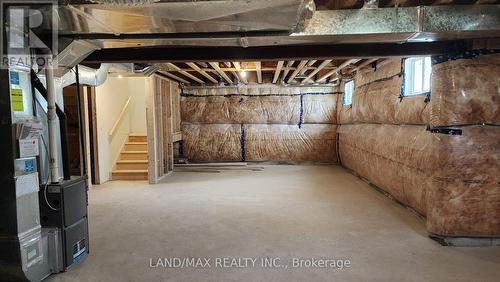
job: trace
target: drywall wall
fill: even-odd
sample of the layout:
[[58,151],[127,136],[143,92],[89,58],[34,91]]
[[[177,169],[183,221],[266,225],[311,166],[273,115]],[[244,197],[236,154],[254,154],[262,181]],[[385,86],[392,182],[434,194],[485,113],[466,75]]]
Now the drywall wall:
[[273,85],[246,85],[235,87],[194,87],[182,89],[180,104],[181,111],[184,156],[193,161],[304,161],[337,163],[336,152],[336,108],[338,92],[333,87],[288,87]]
[[430,233],[445,236],[500,236],[500,177],[498,173],[500,166],[500,130],[498,126],[499,80],[498,55],[463,55],[433,58],[433,69],[431,79],[431,101],[425,101],[425,96],[407,97],[400,98],[402,80],[401,61],[395,60],[388,61],[385,65],[359,73],[355,79],[356,86],[351,106],[342,106],[339,99],[338,119],[341,124],[338,130],[340,160],[342,164],[390,194],[397,200],[411,207],[427,217],[427,228]]
[[[127,138],[130,133],[146,133],[146,116],[145,93],[145,77],[125,77],[121,78],[114,76],[109,76],[103,85],[96,87],[96,113],[98,132],[98,145],[99,163],[100,179],[101,183],[111,180],[110,174],[123,146]],[[109,137],[109,132],[117,120],[125,104],[130,97],[130,102],[125,114],[119,123],[113,136]]]
[[105,83],[100,86],[96,87],[96,110],[98,141],[99,169],[101,184],[110,180],[110,175],[114,164],[127,137],[130,132],[130,122],[129,111],[120,123],[115,133],[111,139],[109,136],[109,132],[119,115],[123,107],[130,96],[129,91],[129,86],[125,79],[120,79],[116,77],[108,77]]
[[138,133],[145,134],[147,130],[146,123],[146,100],[145,89],[146,77],[128,77],[123,79],[127,83],[128,87],[128,92],[131,98],[129,106],[130,116],[129,114],[130,122],[130,133]]

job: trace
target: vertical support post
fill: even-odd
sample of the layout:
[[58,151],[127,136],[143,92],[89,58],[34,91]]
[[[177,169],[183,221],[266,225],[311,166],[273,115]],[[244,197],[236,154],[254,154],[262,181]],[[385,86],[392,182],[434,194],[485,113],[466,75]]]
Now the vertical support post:
[[157,147],[156,143],[157,139],[156,123],[155,98],[156,85],[155,84],[156,76],[154,75],[147,78],[146,81],[146,87],[145,91],[146,97],[146,111],[147,123],[148,157],[148,178],[150,184],[155,184],[157,181]]
[[53,184],[59,182],[58,156],[57,151],[57,129],[56,110],[55,95],[54,78],[53,69],[49,66],[45,68],[47,91],[47,118],[48,122],[49,144],[49,161],[50,179]]

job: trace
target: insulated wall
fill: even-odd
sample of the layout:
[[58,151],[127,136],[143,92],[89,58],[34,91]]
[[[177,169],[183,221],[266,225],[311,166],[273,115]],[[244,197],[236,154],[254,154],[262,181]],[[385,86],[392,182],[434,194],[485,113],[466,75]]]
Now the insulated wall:
[[358,74],[355,80],[355,90],[351,106],[342,106],[339,99],[338,121],[342,124],[339,128],[339,153],[341,163],[387,192],[399,201],[413,208],[427,217],[428,232],[446,236],[500,236],[500,124],[498,118],[500,75],[498,55],[476,55],[478,56],[442,57],[433,58],[430,101],[426,95],[400,98],[404,73],[401,60],[392,60],[374,70]]
[[337,93],[332,87],[286,87],[274,85],[246,85],[238,87],[194,87],[182,89],[181,98],[181,113],[184,156],[190,161],[304,161],[336,163],[336,115]]

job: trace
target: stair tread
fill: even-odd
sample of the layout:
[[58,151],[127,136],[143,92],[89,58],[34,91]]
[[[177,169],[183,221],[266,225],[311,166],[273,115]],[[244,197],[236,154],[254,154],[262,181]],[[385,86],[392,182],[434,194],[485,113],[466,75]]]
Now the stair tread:
[[138,137],[147,137],[147,134],[143,133],[130,133],[129,136]]
[[142,154],[146,153],[147,155],[148,151],[121,151],[121,153],[134,154]]
[[147,170],[113,170],[112,173],[146,173],[149,171]]
[[118,160],[117,163],[148,163],[148,160]]

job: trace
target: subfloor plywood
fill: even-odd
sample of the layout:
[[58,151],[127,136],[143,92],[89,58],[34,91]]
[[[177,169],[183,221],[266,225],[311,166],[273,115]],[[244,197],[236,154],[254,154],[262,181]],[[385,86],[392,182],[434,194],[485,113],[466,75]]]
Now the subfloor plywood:
[[[264,171],[227,171],[220,173],[173,173],[161,183],[151,186],[144,182],[115,181],[94,187],[89,193],[90,256],[67,272],[51,277],[49,281],[271,281],[497,281],[500,276],[500,247],[460,248],[444,247],[427,237],[424,221],[408,210],[391,200],[339,166],[283,166],[265,166]],[[293,257],[349,258],[353,264],[348,270],[316,269],[272,269],[254,268],[222,269],[218,268],[190,269],[151,268],[149,260],[167,257],[200,257],[204,258],[229,257],[280,257],[283,263],[289,263]]]

